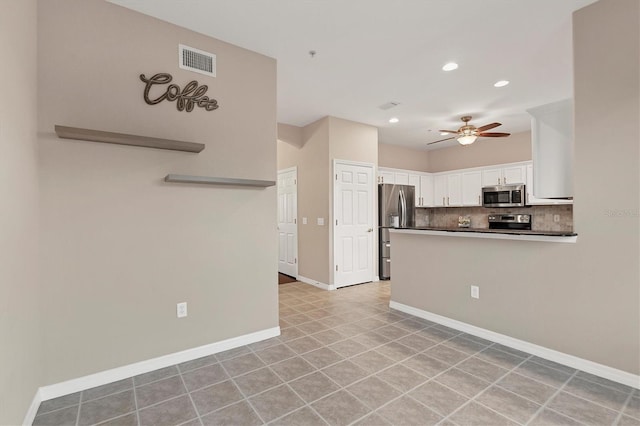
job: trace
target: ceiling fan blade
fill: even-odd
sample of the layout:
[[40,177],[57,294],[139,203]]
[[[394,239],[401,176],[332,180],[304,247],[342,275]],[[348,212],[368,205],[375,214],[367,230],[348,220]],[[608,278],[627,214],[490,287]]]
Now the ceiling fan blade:
[[491,132],[487,132],[483,133],[479,133],[478,136],[481,137],[503,137],[510,136],[510,133]]
[[480,127],[476,129],[479,133],[486,131],[484,130],[489,130],[499,126],[502,124],[500,123],[494,122]]
[[443,133],[447,133],[456,134],[460,132],[458,130],[452,131],[454,130],[439,130],[439,132]]
[[450,137],[448,138],[447,138],[436,141],[428,143],[426,144],[429,145],[445,141],[453,139],[455,139],[455,137]]

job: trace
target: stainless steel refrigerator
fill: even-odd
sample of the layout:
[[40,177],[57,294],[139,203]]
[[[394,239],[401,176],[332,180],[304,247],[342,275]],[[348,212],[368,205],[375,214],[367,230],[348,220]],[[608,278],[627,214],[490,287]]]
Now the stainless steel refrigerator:
[[378,201],[379,205],[378,212],[379,234],[379,279],[386,280],[390,279],[391,265],[391,246],[389,229],[394,228],[411,228],[415,226],[415,187],[407,185],[378,184]]

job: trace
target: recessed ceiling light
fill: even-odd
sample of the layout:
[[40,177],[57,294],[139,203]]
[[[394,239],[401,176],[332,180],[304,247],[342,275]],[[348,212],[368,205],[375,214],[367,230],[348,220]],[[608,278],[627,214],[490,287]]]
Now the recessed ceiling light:
[[499,80],[501,81],[497,81],[494,85],[494,87],[503,87],[509,84],[510,82],[507,80]]
[[395,123],[399,122],[399,119],[397,117],[393,117],[389,119],[389,123]]
[[447,135],[450,133],[446,132],[440,132],[440,135],[445,136],[443,135]]
[[458,68],[458,64],[454,62],[451,62],[446,64],[441,68],[445,71],[450,71],[454,70]]

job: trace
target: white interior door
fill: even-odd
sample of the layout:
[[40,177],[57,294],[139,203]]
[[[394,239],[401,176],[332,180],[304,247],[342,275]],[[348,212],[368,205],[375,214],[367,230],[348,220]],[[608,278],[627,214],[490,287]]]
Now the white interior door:
[[373,277],[374,210],[374,171],[373,166],[344,163],[336,161],[334,168],[334,247],[334,285],[338,287],[372,281]]
[[279,249],[278,272],[297,278],[298,274],[297,253],[297,168],[283,170],[278,172],[278,187],[277,191],[278,199],[278,225]]

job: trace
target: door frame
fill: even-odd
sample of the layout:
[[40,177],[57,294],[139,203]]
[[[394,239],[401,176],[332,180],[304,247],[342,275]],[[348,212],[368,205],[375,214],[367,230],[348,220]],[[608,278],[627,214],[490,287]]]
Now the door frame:
[[329,213],[330,215],[331,228],[329,234],[329,259],[331,260],[330,271],[330,289],[336,289],[349,284],[339,286],[335,284],[335,279],[336,251],[334,234],[335,234],[335,215],[336,180],[336,168],[337,164],[341,164],[351,166],[363,166],[371,169],[372,173],[371,185],[372,197],[372,225],[374,230],[372,238],[371,253],[370,252],[371,264],[371,281],[380,281],[376,273],[377,267],[377,262],[376,249],[378,242],[377,228],[378,230],[377,217],[377,169],[374,163],[337,159],[332,159],[331,182],[331,192]]
[[[299,260],[299,229],[297,221],[298,211],[298,186],[297,182],[298,178],[298,173],[297,166],[293,166],[285,169],[277,170],[277,179],[281,173],[287,173],[295,171],[295,208],[296,216],[294,226],[295,224],[295,255],[296,259],[295,266],[295,273],[294,278],[298,279],[299,273],[299,262],[296,260]],[[277,193],[277,199],[278,197],[278,185],[276,189]],[[278,251],[280,248],[278,246]],[[281,272],[278,270],[279,274]]]

